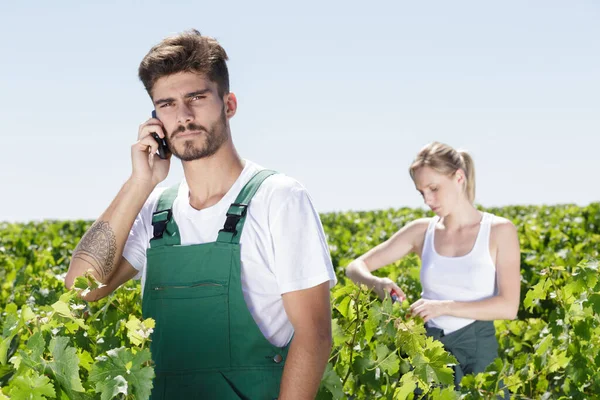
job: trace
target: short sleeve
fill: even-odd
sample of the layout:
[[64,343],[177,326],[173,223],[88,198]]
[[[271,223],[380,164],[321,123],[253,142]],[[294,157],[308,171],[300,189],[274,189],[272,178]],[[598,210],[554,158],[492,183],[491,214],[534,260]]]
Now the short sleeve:
[[165,190],[161,188],[154,191],[149,197],[136,217],[131,229],[123,251],[123,257],[139,272],[133,279],[140,279],[143,275],[146,264],[146,252],[149,246],[149,234],[151,226],[151,218],[161,193]]
[[313,287],[329,280],[331,289],[337,282],[323,228],[318,214],[306,189],[296,182],[290,187],[286,188],[285,193],[279,193],[274,196],[272,207],[274,215],[271,219],[270,228],[273,244],[275,268],[275,273],[281,294]]

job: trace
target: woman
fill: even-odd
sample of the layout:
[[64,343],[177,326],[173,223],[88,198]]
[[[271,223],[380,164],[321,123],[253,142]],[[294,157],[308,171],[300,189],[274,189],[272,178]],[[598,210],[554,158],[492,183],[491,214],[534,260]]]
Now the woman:
[[516,318],[520,297],[520,251],[516,227],[508,220],[476,209],[473,204],[475,193],[475,174],[473,160],[467,152],[456,150],[445,144],[435,142],[427,145],[419,153],[408,170],[426,205],[435,213],[436,217],[418,219],[406,225],[386,241],[350,263],[347,268],[347,276],[356,283],[364,284],[373,289],[381,298],[395,293],[401,302],[406,298],[404,292],[391,279],[373,276],[371,272],[390,264],[412,252],[421,257],[421,298],[411,304],[410,313],[424,319],[427,334],[443,342],[447,350],[455,356],[459,364],[455,368],[455,385],[459,384],[464,374],[482,372],[497,356],[497,343],[493,321],[499,319],[512,319]]

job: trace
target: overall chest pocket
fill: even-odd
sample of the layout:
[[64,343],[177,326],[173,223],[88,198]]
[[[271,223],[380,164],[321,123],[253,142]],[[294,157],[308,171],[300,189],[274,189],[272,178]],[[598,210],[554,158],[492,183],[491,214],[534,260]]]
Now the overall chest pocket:
[[151,344],[151,349],[157,373],[179,373],[214,369],[227,368],[230,362],[228,285],[224,282],[206,280],[186,283],[171,282],[156,284],[150,284],[148,288],[149,296],[147,316],[155,319],[156,325]]

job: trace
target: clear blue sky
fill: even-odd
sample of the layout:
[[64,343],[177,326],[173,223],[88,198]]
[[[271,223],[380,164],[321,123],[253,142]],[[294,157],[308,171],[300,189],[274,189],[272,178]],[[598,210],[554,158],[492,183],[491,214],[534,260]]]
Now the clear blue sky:
[[[232,123],[233,138],[242,156],[295,177],[307,187],[319,211],[361,210],[423,205],[406,170],[418,149],[433,139],[472,151],[477,170],[477,201],[484,205],[577,203],[583,205],[600,200],[600,1],[428,1],[348,2],[312,1],[287,2],[229,1],[112,1],[92,2],[72,1],[4,2],[0,7],[0,133],[2,142],[0,220],[94,219],[106,208],[130,173],[130,145],[137,139],[137,126],[147,118],[153,106],[137,77],[137,66],[150,47],[165,36],[193,27],[218,39],[230,56],[231,89],[238,95],[239,109]],[[165,186],[183,178],[181,166],[175,162]]]

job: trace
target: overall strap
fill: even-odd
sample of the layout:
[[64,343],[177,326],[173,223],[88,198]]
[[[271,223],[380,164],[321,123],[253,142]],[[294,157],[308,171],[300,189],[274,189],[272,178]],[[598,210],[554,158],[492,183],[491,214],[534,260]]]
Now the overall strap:
[[238,244],[241,236],[246,217],[247,209],[250,202],[264,180],[277,172],[270,170],[261,170],[255,174],[245,186],[241,190],[236,199],[235,203],[231,204],[226,215],[227,217],[224,228],[219,231],[217,242]]
[[152,215],[153,236],[150,241],[151,248],[154,248],[162,246],[171,246],[180,244],[179,230],[173,218],[173,214],[172,210],[174,201],[177,196],[179,188],[179,183],[163,191],[160,196],[156,210]]

